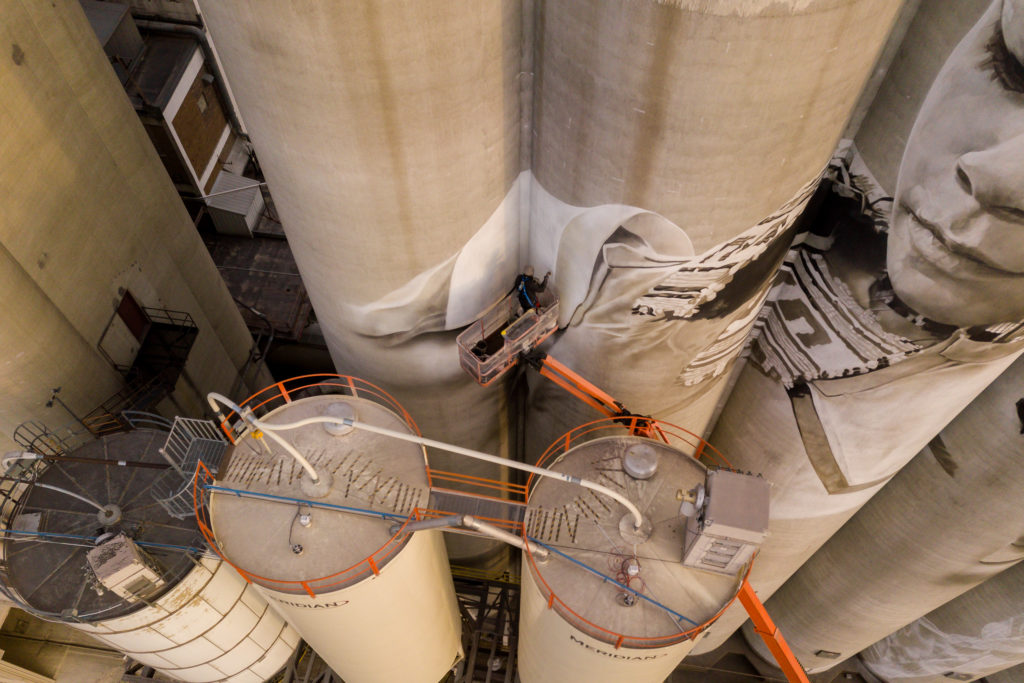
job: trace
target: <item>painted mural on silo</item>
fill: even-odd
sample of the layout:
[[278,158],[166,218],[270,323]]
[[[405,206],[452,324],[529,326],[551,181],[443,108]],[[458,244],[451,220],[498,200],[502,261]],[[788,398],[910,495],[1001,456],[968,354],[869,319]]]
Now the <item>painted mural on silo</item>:
[[[1024,97],[1021,60],[1024,55],[1024,1],[995,0],[963,38],[941,68],[921,106],[905,148],[893,197],[889,197],[852,146],[839,151],[831,181],[832,193],[808,223],[809,232],[802,245],[791,252],[760,319],[761,331],[710,439],[740,468],[760,471],[773,482],[772,530],[750,577],[754,587],[765,600],[866,501],[1014,360],[1024,348],[1024,171]],[[734,609],[701,647],[706,651],[719,645],[746,616]]]
[[[791,226],[826,163],[900,4],[885,0],[832,0],[636,2],[353,2],[301,10],[267,0],[203,1],[205,17],[232,82],[332,356],[341,371],[353,371],[393,390],[429,436],[491,452],[511,452],[505,395],[499,385],[482,390],[459,370],[454,337],[504,294],[527,263],[552,274],[550,287],[564,301],[555,355],[636,410],[679,421],[700,432],[792,235]],[[579,423],[580,404],[541,383],[528,413],[532,460],[553,436]]]
[[[795,231],[795,223],[812,194],[901,4],[874,1],[753,3],[731,2],[550,2],[539,3],[534,14],[533,125],[527,259],[541,273],[550,270],[560,302],[560,331],[544,350],[622,402],[632,412],[650,415],[700,433],[706,428]],[[526,458],[535,457],[560,434],[599,415],[546,380],[531,375]]]
[[[495,454],[509,454],[509,434],[505,396],[499,386],[483,389],[459,367],[456,332],[508,290],[520,266],[520,147],[522,72],[522,7],[519,1],[428,0],[413,3],[377,0],[337,3],[282,3],[271,0],[202,0],[203,13],[235,92],[337,371],[366,377],[390,392],[411,412],[425,436]],[[501,468],[431,452],[431,466],[480,477],[502,479]],[[490,561],[489,552],[505,553],[504,547],[459,536],[453,555],[463,561]]]
[[[810,674],[826,670],[1024,559],[1024,521],[1019,514],[1024,470],[1018,466],[1024,446],[1020,408],[1024,408],[1024,357],[1019,358],[876,494],[766,602],[766,607],[801,663]],[[748,620],[742,631],[748,642],[763,659],[773,660]]]
[[971,681],[1024,663],[1024,565],[1019,563],[906,626],[864,650],[859,656],[869,670],[887,683],[943,683],[950,680]]

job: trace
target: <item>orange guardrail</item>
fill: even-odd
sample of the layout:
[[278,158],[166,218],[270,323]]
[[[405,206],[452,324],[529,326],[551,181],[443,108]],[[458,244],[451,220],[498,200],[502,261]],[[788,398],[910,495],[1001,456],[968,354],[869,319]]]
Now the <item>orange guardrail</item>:
[[[384,544],[365,559],[345,569],[327,576],[301,581],[278,579],[258,575],[234,564],[221,551],[215,537],[209,517],[208,497],[200,487],[214,482],[214,477],[200,461],[193,482],[193,504],[199,529],[212,549],[248,581],[285,593],[307,594],[311,597],[354,583],[368,576],[378,574],[381,567],[405,544],[408,535],[404,533],[404,526]],[[410,414],[385,390],[367,381],[351,376],[326,373],[318,373],[295,377],[275,383],[257,392],[239,403],[240,407],[252,409],[257,415],[262,415],[298,399],[311,396],[337,394],[372,400],[399,415],[416,436],[422,434]],[[220,427],[232,444],[236,444],[237,430],[242,418],[233,411],[220,423]],[[420,510],[415,508],[405,523],[419,518]]]
[[790,683],[810,683],[807,675],[797,658],[783,636],[770,617],[763,604],[746,578],[741,585],[738,598],[750,617],[754,630],[763,640],[777,662]]
[[[338,394],[373,400],[399,415],[417,436],[421,435],[420,430],[411,416],[398,401],[383,389],[369,382],[352,376],[323,373],[318,373],[291,378],[268,386],[239,403],[239,407],[252,409],[257,416],[264,415],[274,409],[303,397],[330,394]],[[240,417],[232,410],[219,425],[233,445],[237,435],[233,431],[240,421]]]
[[723,607],[709,619],[695,627],[665,636],[646,637],[623,634],[597,625],[579,614],[557,595],[543,577],[536,564],[530,539],[524,533],[523,537],[526,544],[526,553],[532,575],[538,580],[538,585],[549,609],[556,609],[561,616],[578,629],[599,640],[613,645],[617,650],[623,646],[640,649],[650,649],[670,646],[688,639],[693,639],[710,626],[735,602],[747,580],[753,565],[753,559],[748,566],[747,570],[737,587],[737,591]]
[[[523,530],[523,523],[519,521],[482,516],[474,514],[472,517],[477,520],[499,527],[514,533],[521,534]],[[448,511],[416,508],[419,514],[419,519],[433,519],[453,516],[460,513],[454,513]]]
[[[645,434],[649,438],[658,438],[671,446],[692,452],[694,459],[706,459],[726,467],[731,466],[722,453],[701,437],[684,428],[643,416],[606,417],[578,426],[552,443],[535,464],[539,467],[544,467],[572,448],[592,439],[604,436],[632,435]],[[616,649],[623,646],[648,649],[669,646],[695,637],[714,622],[738,597],[742,583],[738,584],[736,593],[713,617],[698,626],[666,636],[650,637],[628,636],[597,625],[580,615],[559,597],[544,579],[536,564],[530,540],[523,531],[522,536],[526,544],[526,553],[529,564],[550,609],[558,609],[561,616],[581,630],[598,639],[614,645]],[[539,477],[531,473],[527,481],[527,500]],[[744,578],[749,575],[752,561]]]
[[[526,485],[512,483],[454,472],[435,469],[428,467],[427,471],[429,488],[433,491],[440,491],[495,500],[505,503],[526,503]],[[461,487],[451,488],[439,485],[440,482]]]
[[[602,436],[621,436],[625,430],[628,434],[649,433],[651,438],[657,437],[669,445],[684,451],[692,451],[692,457],[697,460],[705,460],[722,467],[731,468],[730,463],[720,451],[698,435],[684,428],[652,418],[632,415],[623,417],[607,417],[581,425],[571,430],[552,443],[535,463],[539,467],[545,467],[558,457],[577,445]],[[527,483],[528,490],[533,488],[537,475],[530,474]]]
[[247,570],[232,562],[221,550],[212,529],[208,502],[209,494],[203,490],[203,485],[214,483],[214,477],[200,460],[193,481],[193,493],[194,511],[200,532],[213,551],[224,561],[234,568],[245,580],[282,593],[305,594],[314,598],[320,593],[330,592],[355,583],[372,575],[378,575],[381,569],[406,543],[410,535],[405,532],[405,527],[409,522],[423,519],[422,510],[415,508],[399,529],[379,548],[362,560],[340,571],[321,577],[303,580],[291,580],[266,577]]

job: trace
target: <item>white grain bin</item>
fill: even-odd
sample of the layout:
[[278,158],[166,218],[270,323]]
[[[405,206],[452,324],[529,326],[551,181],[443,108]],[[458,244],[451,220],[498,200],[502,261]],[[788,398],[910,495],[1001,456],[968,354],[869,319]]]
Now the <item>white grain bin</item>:
[[[752,556],[767,530],[768,485],[763,479],[723,469],[713,471],[665,440],[624,434],[622,427],[609,420],[607,432],[592,424],[569,433],[543,456],[540,463],[556,471],[602,484],[624,495],[640,509],[644,520],[640,531],[635,530],[633,518],[623,505],[595,491],[551,478],[531,478],[524,530],[530,547],[524,552],[518,661],[522,683],[552,682],[663,681],[737,593]],[[696,445],[709,453],[708,444],[677,444],[691,453]],[[538,546],[548,549],[547,558],[541,561]],[[674,442],[666,425],[659,431]]]
[[[161,452],[169,433],[141,428],[91,441],[55,462],[9,462],[7,494],[12,496],[11,514],[4,519],[2,586],[9,597],[29,612],[52,621],[62,621],[174,679],[194,683],[261,683],[281,669],[298,646],[299,636],[252,586],[247,586],[230,565],[207,555],[194,519],[173,517],[156,499],[154,484],[169,472],[138,464],[165,465]],[[36,479],[34,484],[17,484],[14,480]]]
[[[271,435],[235,432],[236,443],[213,486],[205,489],[213,538],[223,555],[262,592],[334,671],[346,680],[362,682],[437,682],[461,659],[460,621],[441,531],[391,534],[390,527],[405,520],[427,505],[429,490],[425,453],[421,446],[349,428],[315,423],[275,433],[307,458],[320,477],[318,485]],[[412,419],[379,388],[350,378],[318,378],[316,385],[300,387],[310,379],[275,385],[249,401],[266,424],[285,424],[319,416],[350,417],[364,423],[418,435]]]

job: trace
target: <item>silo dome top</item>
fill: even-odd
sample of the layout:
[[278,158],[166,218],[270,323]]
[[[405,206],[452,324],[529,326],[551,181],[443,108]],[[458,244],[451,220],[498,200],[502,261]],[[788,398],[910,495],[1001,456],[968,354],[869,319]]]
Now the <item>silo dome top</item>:
[[[8,494],[18,504],[7,526],[11,530],[3,539],[8,585],[28,608],[45,616],[80,621],[107,620],[137,611],[178,583],[194,566],[193,558],[205,545],[193,519],[175,519],[156,500],[154,485],[168,470],[135,466],[131,463],[167,464],[160,452],[169,434],[145,428],[93,440],[69,453],[68,461],[47,462],[36,478],[38,485],[8,483]],[[116,544],[123,556],[118,570],[123,577],[103,575],[103,550],[108,555]],[[129,466],[117,466],[117,461],[128,461]]]
[[[222,467],[209,505],[212,530],[222,554],[250,579],[278,591],[294,593],[327,592],[353,584],[384,565],[408,540],[407,534],[392,535],[390,527],[426,505],[429,495],[425,453],[422,446],[339,425],[315,423],[275,433],[300,451],[322,478],[315,486],[299,464],[275,439],[241,436]],[[293,423],[319,417],[343,418],[412,434],[415,426],[378,402],[355,396],[335,394],[303,398],[283,404],[259,419],[268,425]]]
[[622,493],[639,507],[645,520],[641,530],[634,530],[631,516],[616,501],[570,483],[544,477],[533,482],[524,524],[531,545],[548,547],[548,558],[542,562],[531,552],[526,566],[547,600],[566,620],[593,637],[613,644],[637,647],[668,645],[686,638],[686,633],[711,619],[735,596],[741,578],[693,569],[683,565],[687,518],[681,514],[681,504],[687,493],[704,484],[708,470],[703,464],[671,445],[653,439],[626,435],[591,439],[562,453],[549,467],[553,470],[596,482]]

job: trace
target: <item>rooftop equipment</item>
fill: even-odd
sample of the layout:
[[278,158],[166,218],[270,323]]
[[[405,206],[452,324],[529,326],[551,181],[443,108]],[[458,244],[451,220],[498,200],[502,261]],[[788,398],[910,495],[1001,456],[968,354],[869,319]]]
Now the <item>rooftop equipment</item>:
[[170,472],[178,476],[162,454],[170,434],[149,428],[103,436],[65,454],[16,453],[5,458],[4,513],[0,586],[5,596],[27,611],[47,620],[64,622],[172,678],[193,683],[220,681],[260,683],[285,666],[300,638],[252,587],[248,587],[233,569],[207,552],[194,519],[172,517],[154,498],[154,484]]
[[[539,463],[571,477],[598,480],[637,502],[644,516],[639,530],[623,506],[575,486],[549,478],[531,480],[524,529],[526,539],[520,619],[519,672],[524,683],[552,681],[661,681],[670,674],[718,615],[737,596],[759,539],[745,527],[757,526],[762,539],[767,525],[768,484],[761,478],[722,469],[711,470],[688,454],[695,449],[715,453],[709,445],[679,428],[649,420],[643,431],[663,437],[658,440],[628,433],[618,421],[604,420],[575,429],[548,450]],[[708,511],[723,517],[722,531],[715,530]],[[735,495],[740,489],[748,494],[746,501]]]

